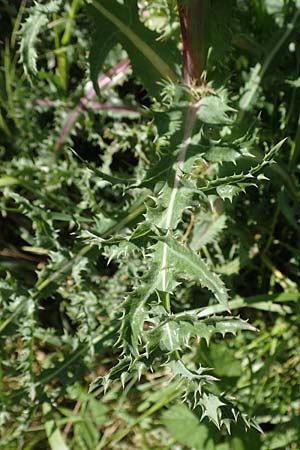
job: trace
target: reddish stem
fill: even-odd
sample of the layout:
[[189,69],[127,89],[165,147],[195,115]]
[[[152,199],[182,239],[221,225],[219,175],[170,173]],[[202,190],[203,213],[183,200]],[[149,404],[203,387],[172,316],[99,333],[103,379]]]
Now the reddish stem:
[[203,72],[205,68],[206,53],[205,36],[205,16],[207,0],[191,0],[185,3],[181,0],[177,0],[181,29],[183,48],[184,80],[189,85],[200,85]]
[[[96,92],[92,86],[88,91],[85,96],[81,98],[79,104],[72,110],[68,116],[66,121],[60,133],[60,135],[56,143],[55,148],[57,150],[62,146],[78,118],[84,109],[84,108],[88,107],[90,101],[96,96]],[[108,73],[103,75],[98,78],[98,83],[100,90],[106,88],[116,81],[119,75],[126,73],[130,68],[130,64],[129,60],[125,59],[112,68]]]

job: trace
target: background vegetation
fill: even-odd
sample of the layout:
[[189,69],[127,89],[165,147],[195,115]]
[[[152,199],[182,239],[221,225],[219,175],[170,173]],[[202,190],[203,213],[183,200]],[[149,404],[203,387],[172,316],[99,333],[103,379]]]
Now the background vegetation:
[[[0,448],[9,449],[190,449],[243,450],[300,448],[299,421],[300,395],[299,289],[300,267],[300,109],[300,1],[278,0],[212,0],[205,25],[205,74],[200,85],[184,86],[180,27],[176,2],[164,0],[146,1],[6,1],[0,1],[1,70],[0,75],[0,187],[1,193],[0,238],[1,364],[0,368],[1,424]],[[187,128],[184,118],[198,101],[207,108],[200,107],[194,133],[190,130],[192,166],[180,166],[180,191],[171,225],[166,219],[172,175]],[[159,265],[167,248],[169,252],[168,282],[164,284],[165,266]],[[219,274],[229,291],[230,301],[222,290],[223,286]],[[196,274],[189,263],[198,257]],[[165,337],[172,330],[172,340]]]

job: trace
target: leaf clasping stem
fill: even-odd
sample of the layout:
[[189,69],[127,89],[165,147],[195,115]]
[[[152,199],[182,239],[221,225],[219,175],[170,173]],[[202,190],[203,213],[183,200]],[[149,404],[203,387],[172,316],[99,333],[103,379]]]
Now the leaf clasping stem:
[[[178,192],[179,192],[181,178],[184,171],[184,165],[188,148],[191,142],[192,134],[196,120],[197,114],[198,109],[200,105],[200,99],[199,101],[190,105],[187,112],[186,120],[184,130],[183,140],[181,144],[178,158],[176,162],[176,165],[172,191],[170,198],[170,201],[168,206],[165,224],[165,228],[167,229],[167,236],[169,235],[173,227],[173,216],[174,208]],[[161,261],[162,282],[162,290],[166,292],[167,288],[167,273],[168,269],[167,266],[168,246],[165,242],[163,245],[162,262]]]

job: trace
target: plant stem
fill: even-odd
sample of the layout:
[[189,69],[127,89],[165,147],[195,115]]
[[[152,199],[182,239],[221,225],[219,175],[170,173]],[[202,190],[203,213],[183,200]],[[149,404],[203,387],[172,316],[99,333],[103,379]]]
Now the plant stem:
[[10,40],[11,48],[14,49],[15,47],[16,42],[18,33],[22,19],[23,14],[25,9],[27,0],[22,0],[14,23],[13,29]]
[[[65,141],[71,130],[74,124],[84,109],[84,108],[88,106],[89,102],[96,96],[96,92],[92,86],[88,91],[85,96],[81,98],[79,104],[73,109],[71,111],[60,133],[60,135],[55,145],[55,150],[59,150],[59,149]],[[99,88],[102,89],[110,87],[124,77],[126,73],[130,70],[130,64],[128,59],[124,59],[115,66],[107,73],[99,77],[98,82]]]
[[[57,52],[57,65],[60,82],[61,88],[64,90],[68,89],[67,88],[67,63],[66,59],[65,50],[62,54],[59,50],[60,50],[60,42],[59,31],[58,26],[54,26],[54,37],[55,49]],[[58,23],[56,13],[55,15],[54,13],[53,18],[54,23]]]
[[298,120],[296,134],[291,150],[290,156],[289,167],[291,169],[293,169],[297,167],[298,159],[299,161],[300,149],[300,115],[299,113]]
[[80,0],[73,0],[71,6],[68,17],[65,29],[65,31],[62,37],[61,42],[62,46],[66,46],[69,44],[71,37],[72,28],[75,17],[78,9],[80,5]]
[[177,0],[178,10],[181,28],[183,51],[184,79],[187,85],[199,85],[205,68],[206,57],[205,34],[205,15],[207,3],[207,0],[190,0],[188,4],[183,4],[182,0]]

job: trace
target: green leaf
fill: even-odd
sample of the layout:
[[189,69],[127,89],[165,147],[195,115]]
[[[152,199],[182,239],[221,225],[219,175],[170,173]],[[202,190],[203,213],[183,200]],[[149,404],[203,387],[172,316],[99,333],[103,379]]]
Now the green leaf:
[[214,446],[212,441],[209,437],[209,431],[207,426],[200,423],[199,419],[185,404],[176,404],[162,414],[161,419],[162,423],[177,442],[192,449],[201,450],[205,449],[208,450],[214,450]]
[[237,185],[233,185],[227,184],[229,185],[218,186],[216,190],[218,194],[223,200],[228,199],[232,202],[234,196],[238,195],[239,193],[244,192],[246,188],[251,186],[255,186],[255,184],[253,183],[238,183]]
[[33,7],[29,9],[29,16],[22,26],[20,34],[21,38],[20,43],[20,58],[25,71],[29,78],[37,73],[37,54],[36,47],[38,40],[38,36],[41,31],[44,30],[50,19],[52,14],[58,12],[61,2],[60,0],[53,0],[44,5],[37,2]]
[[158,347],[164,352],[171,353],[180,350],[184,351],[184,348],[189,346],[191,339],[197,339],[197,342],[204,338],[208,345],[214,334],[219,333],[224,337],[228,333],[235,335],[240,331],[244,330],[253,331],[258,331],[254,327],[247,322],[237,318],[215,318],[203,320],[195,320],[192,315],[186,314],[185,316],[176,318],[170,316],[165,323],[159,325],[153,330],[149,331],[146,335],[146,345],[148,353],[149,353]]
[[205,97],[200,101],[200,105],[197,114],[199,119],[204,123],[212,125],[225,125],[232,124],[232,119],[228,116],[227,112],[234,112],[235,110],[227,105],[227,104],[221,92],[220,95],[210,95]]
[[192,238],[189,244],[190,248],[194,251],[198,250],[205,245],[206,245],[216,239],[219,234],[226,226],[226,217],[224,214],[218,215],[214,213],[205,215],[202,210],[199,216],[200,216],[200,220],[196,222],[194,226]]
[[[232,32],[232,26],[235,4],[234,0],[228,0],[225,2],[222,0],[215,0],[210,2],[210,8],[208,16],[206,19],[205,30],[205,34],[206,44],[208,48],[208,62],[209,66],[216,64],[220,65],[220,61],[224,58],[225,54],[229,51],[230,47]],[[219,29],[219,33],[215,31]]]
[[292,80],[287,80],[286,83],[295,88],[300,88],[300,77],[296,78],[298,79]]
[[[205,375],[205,371],[209,370],[201,367],[196,370],[192,370],[188,369],[184,363],[180,360],[171,360],[167,365],[172,369],[173,375],[178,377],[184,380],[188,381],[189,385],[191,385],[191,382],[196,382],[201,385],[211,381],[216,380],[213,376]],[[200,387],[200,392],[201,390],[201,386]]]
[[142,285],[138,287],[131,293],[130,293],[123,303],[124,317],[123,316],[120,332],[120,338],[126,351],[135,357],[139,357],[139,346],[142,342],[142,334],[145,320],[148,316],[148,312],[149,308],[148,304],[150,299],[156,288],[157,282],[158,270],[155,266],[150,271],[145,278],[141,280]]
[[206,185],[198,190],[194,188],[194,192],[201,191],[208,191],[216,189],[220,189],[220,193],[222,194],[224,189],[225,197],[223,198],[232,198],[232,194],[234,195],[238,193],[236,189],[232,189],[232,186],[236,186],[239,188],[239,192],[244,191],[245,187],[257,185],[254,182],[255,180],[260,181],[263,170],[270,166],[270,165],[274,163],[273,159],[285,142],[287,138],[285,138],[269,149],[263,156],[262,160],[252,167],[250,169],[246,174],[242,173],[230,175],[222,178],[217,178],[208,182]]
[[279,15],[283,15],[283,9],[285,4],[284,0],[265,0],[265,7],[267,11],[268,14],[277,16]]
[[51,413],[52,409],[50,404],[48,403],[44,403],[43,406],[43,414],[46,420],[45,425],[45,429],[49,444],[51,450],[69,450],[69,448],[66,444],[61,433],[54,420],[50,418],[49,417]]
[[124,312],[124,317],[122,321],[121,332],[120,337],[125,349],[129,349],[130,353],[137,357],[139,356],[139,346],[141,342],[141,335],[147,315],[147,308],[146,304],[154,290],[156,286],[145,284],[137,289],[129,295],[123,304]]
[[201,418],[208,417],[219,429],[221,424],[220,420],[221,416],[220,410],[219,412],[220,407],[225,406],[225,402],[224,404],[218,397],[213,394],[209,393],[209,394],[204,393],[203,395],[200,403],[203,410],[203,414]]
[[211,162],[235,162],[238,157],[240,157],[240,153],[236,150],[232,148],[228,147],[214,146],[208,150],[204,155],[205,159]]
[[157,43],[158,35],[154,32],[149,30],[141,23],[138,13],[137,2],[133,0],[122,5],[114,0],[90,0],[91,6],[90,10],[95,22],[96,30],[94,41],[90,56],[91,77],[95,87],[98,91],[97,78],[108,52],[118,43],[122,45],[129,55],[134,72],[136,76],[140,77],[145,86],[151,94],[155,95],[158,91],[157,82],[164,78],[169,79],[176,83],[178,77],[175,71],[175,65],[178,58],[178,54],[175,46],[171,42],[165,43]]
[[262,67],[260,63],[257,63],[251,70],[251,72],[243,90],[239,103],[239,108],[243,111],[249,111],[252,107],[254,103],[255,98],[257,97],[259,92],[261,88],[260,83],[261,85],[262,71]]
[[[244,308],[252,308],[260,310],[282,314],[290,313],[291,309],[287,306],[283,306],[276,304],[283,302],[283,303],[291,301],[292,302],[297,302],[300,298],[300,292],[290,292],[292,293],[270,294],[260,295],[246,298],[242,298],[238,297],[230,301],[229,304],[230,309],[232,310]],[[197,314],[198,318],[205,317],[225,311],[225,307],[221,305],[211,305],[200,309],[200,310]]]
[[209,269],[205,262],[192,251],[188,248],[181,244],[171,237],[159,237],[158,240],[165,243],[168,246],[169,254],[168,264],[179,273],[183,273],[195,280],[200,282],[202,286],[207,287],[215,296],[218,302],[224,306],[229,310],[228,303],[228,294],[225,286],[219,277]]
[[[174,321],[160,325],[152,331],[147,334],[147,345],[146,343],[147,352],[149,353],[154,350],[158,347],[164,352],[171,353],[177,350],[179,350],[188,345],[189,337],[190,337],[189,330],[189,326],[190,324],[182,322],[180,324]],[[180,327],[179,329],[178,324]]]
[[183,361],[178,359],[175,355],[166,365],[171,369],[173,376],[179,387],[182,393],[183,400],[187,403],[190,408],[194,409],[201,404],[201,400],[203,395],[203,389],[205,385],[214,381],[217,381],[217,379],[211,375],[205,373],[210,369],[200,367],[196,370],[192,370],[186,366],[186,365]]
[[16,178],[9,176],[3,176],[1,177],[0,178],[0,188],[3,188],[7,186],[11,186],[17,184],[19,184],[19,180]]

